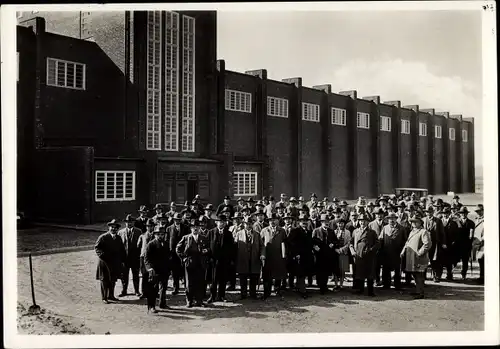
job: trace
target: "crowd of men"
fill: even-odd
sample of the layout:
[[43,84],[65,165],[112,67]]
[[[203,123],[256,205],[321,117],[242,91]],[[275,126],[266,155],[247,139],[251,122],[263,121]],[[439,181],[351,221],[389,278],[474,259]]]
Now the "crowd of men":
[[[446,269],[446,280],[453,280],[453,269],[461,261],[461,277],[466,278],[471,256],[479,261],[480,269],[479,283],[484,283],[484,268],[483,205],[477,205],[475,222],[468,218],[469,211],[456,195],[450,204],[429,196],[418,199],[415,195],[382,195],[373,203],[360,197],[354,206],[335,198],[330,202],[327,197],[320,201],[314,193],[308,202],[281,194],[280,201],[276,202],[273,197],[265,197],[258,201],[239,198],[234,206],[229,196],[216,209],[212,204],[202,205],[198,195],[180,209],[175,202],[166,210],[158,203],[151,212],[144,206],[140,207],[137,219],[128,214],[124,221],[125,227],[120,230],[120,224],[116,219],[108,223],[109,231],[98,238],[94,249],[99,259],[96,276],[101,282],[101,294],[103,302],[118,301],[114,292],[116,281],[120,279],[123,287],[119,297],[127,295],[129,276],[131,270],[135,295],[147,301],[147,311],[155,314],[158,297],[160,308],[167,308],[167,286],[171,276],[173,283],[173,296],[180,292],[180,281],[184,282],[187,307],[204,306],[213,302],[226,301],[226,291],[235,291],[238,277],[241,300],[249,297],[257,299],[257,290],[263,285],[262,299],[267,299],[273,292],[281,298],[287,288],[305,298],[309,296],[306,287],[318,287],[321,294],[329,292],[328,285],[329,277],[334,282],[333,291],[341,289],[347,273],[352,271],[354,292],[364,293],[366,283],[368,296],[375,296],[374,285],[388,289],[392,286],[398,290],[412,286],[412,279],[416,280],[414,298],[424,298],[423,286],[430,265],[434,282],[439,283]],[[141,273],[143,285],[139,289]]]

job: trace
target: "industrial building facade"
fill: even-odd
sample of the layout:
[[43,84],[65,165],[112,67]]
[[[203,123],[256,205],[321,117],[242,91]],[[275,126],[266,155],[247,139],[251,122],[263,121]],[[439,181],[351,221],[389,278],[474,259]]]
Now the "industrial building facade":
[[290,78],[279,81],[268,79],[265,68],[242,73],[226,70],[224,61],[216,59],[216,11],[150,12],[94,12],[20,14],[17,33],[19,70],[18,93],[18,208],[34,219],[79,223],[99,222],[135,211],[139,205],[187,201],[199,193],[206,202],[219,203],[224,196],[259,198],[264,195],[316,195],[349,199],[359,196],[373,197],[380,193],[391,193],[397,187],[421,187],[435,193],[474,191],[474,120],[420,108],[416,105],[402,106],[399,101],[381,102],[378,96],[358,98],[356,91],[332,92],[330,85],[304,87],[301,78]]

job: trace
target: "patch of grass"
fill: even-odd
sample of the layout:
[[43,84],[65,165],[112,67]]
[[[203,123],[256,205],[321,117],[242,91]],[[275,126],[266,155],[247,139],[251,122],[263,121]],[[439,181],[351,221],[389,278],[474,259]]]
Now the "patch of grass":
[[97,232],[93,232],[61,229],[39,228],[32,228],[34,229],[19,230],[17,233],[17,252],[33,252],[57,248],[82,246],[95,244],[98,236],[103,233]]

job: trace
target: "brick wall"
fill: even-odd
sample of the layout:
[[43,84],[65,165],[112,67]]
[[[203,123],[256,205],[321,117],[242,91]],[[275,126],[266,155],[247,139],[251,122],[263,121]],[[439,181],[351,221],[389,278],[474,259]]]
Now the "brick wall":
[[378,116],[373,114],[372,107],[372,102],[356,99],[357,107],[356,111],[370,114],[370,129],[357,128],[357,137],[356,146],[357,155],[356,159],[357,163],[357,172],[356,170],[357,185],[356,196],[360,196],[373,197],[377,195],[373,184],[374,180],[377,180],[377,173],[374,169],[376,165],[376,158],[374,158],[372,153],[374,148],[376,149],[377,145],[374,141],[372,135],[372,130],[378,123]]
[[448,143],[448,172],[447,170],[449,181],[449,191],[460,192],[460,186],[458,172],[461,168],[458,155],[457,146],[459,137],[461,137],[460,132],[460,126],[458,121],[454,119],[447,119],[448,128],[455,128],[455,140],[449,140],[449,130],[445,135],[443,132],[443,137]]
[[[432,134],[431,131],[432,125],[429,121],[429,114],[420,112],[418,114],[418,122],[427,124],[427,136],[421,136],[418,133],[417,140],[417,158],[418,180],[418,187],[421,188],[429,189],[429,182],[430,184],[428,167],[429,165],[429,146],[428,141]],[[416,132],[420,132],[417,129]]]
[[380,104],[378,105],[379,111],[379,117],[383,116],[391,118],[391,127],[390,132],[383,131],[379,131],[379,169],[378,173],[379,189],[379,193],[392,193],[395,187],[393,176],[393,167],[395,164],[393,157],[393,147],[398,145],[394,144],[394,140],[393,133],[397,131],[396,126],[392,122],[393,107],[389,105]]
[[434,124],[442,126],[442,139],[434,138],[433,162],[434,166],[434,194],[440,194],[445,193],[447,189],[446,190],[444,179],[447,175],[447,170],[444,159],[445,153],[445,148],[447,145],[447,134],[445,134],[445,128],[446,120],[443,116],[435,115],[434,118]]
[[[413,153],[412,140],[411,133],[418,132],[414,127],[410,127],[410,134],[401,134],[401,122],[399,128],[395,131],[399,133],[400,137],[400,154],[399,163],[400,173],[399,186],[404,188],[413,186],[413,178],[414,176],[412,162]],[[402,108],[400,112],[401,116],[400,120],[408,120],[412,121],[412,111],[407,109]]]
[[469,138],[470,131],[469,128],[470,123],[465,121],[460,123],[461,125],[460,137],[462,137],[462,130],[467,130],[467,142],[462,141],[461,145],[462,149],[461,168],[461,172],[462,176],[461,177],[462,181],[461,186],[461,192],[469,192],[471,187],[469,175],[469,146],[468,142],[470,141]]

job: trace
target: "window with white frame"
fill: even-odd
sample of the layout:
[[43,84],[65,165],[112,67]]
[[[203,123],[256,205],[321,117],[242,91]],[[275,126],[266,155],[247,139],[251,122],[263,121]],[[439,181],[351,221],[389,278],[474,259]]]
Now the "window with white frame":
[[182,120],[182,152],[195,152],[195,34],[195,19],[188,16],[183,16],[183,72],[182,76],[183,80]]
[[147,111],[146,130],[147,134],[146,141],[146,146],[147,150],[161,150],[161,140],[160,142],[161,127],[160,97],[161,89],[161,11],[147,11],[147,18],[147,88],[146,92],[147,98]]
[[370,114],[361,112],[358,112],[357,115],[357,127],[360,128],[369,129],[370,127],[369,118],[370,120]]
[[316,104],[307,103],[303,102],[302,105],[302,119],[306,121],[308,121],[319,122],[320,120],[320,106]]
[[380,130],[386,132],[391,132],[391,118],[387,116],[380,116]]
[[86,80],[85,82],[86,74],[86,65],[81,63],[52,58],[47,58],[47,85],[50,86],[60,87],[72,89],[85,90]]
[[462,140],[463,142],[467,142],[468,140],[468,135],[467,130],[462,130]]
[[248,113],[252,113],[252,94],[250,93],[239,91],[227,89],[225,91],[225,109],[229,111],[235,111]]
[[165,141],[164,148],[168,151],[178,151],[178,126],[179,122],[178,113],[178,104],[179,96],[178,92],[179,80],[179,17],[178,13],[172,12],[166,12],[166,21],[165,38],[164,42],[165,46],[165,79],[164,83],[165,91],[164,117],[165,123]]
[[423,137],[427,136],[427,124],[422,122],[420,122],[419,125],[419,136],[425,136]]
[[442,137],[442,127],[439,125],[435,125],[435,138],[441,139]]
[[342,126],[346,126],[346,110],[344,109],[336,108],[332,107],[331,110],[331,124],[336,125]]
[[401,122],[401,133],[404,134],[410,134],[410,122],[411,121],[402,119]]
[[258,185],[257,176],[257,172],[234,172],[233,181],[234,191],[234,195],[239,196],[253,196],[257,195],[257,183]]
[[449,128],[449,140],[453,140],[454,142],[455,138],[455,128]]
[[283,117],[287,118],[288,116],[288,100],[286,99],[268,96],[267,99],[267,114],[270,116]]
[[135,171],[96,171],[95,184],[95,202],[112,201],[131,201],[135,200],[135,195],[136,175]]

